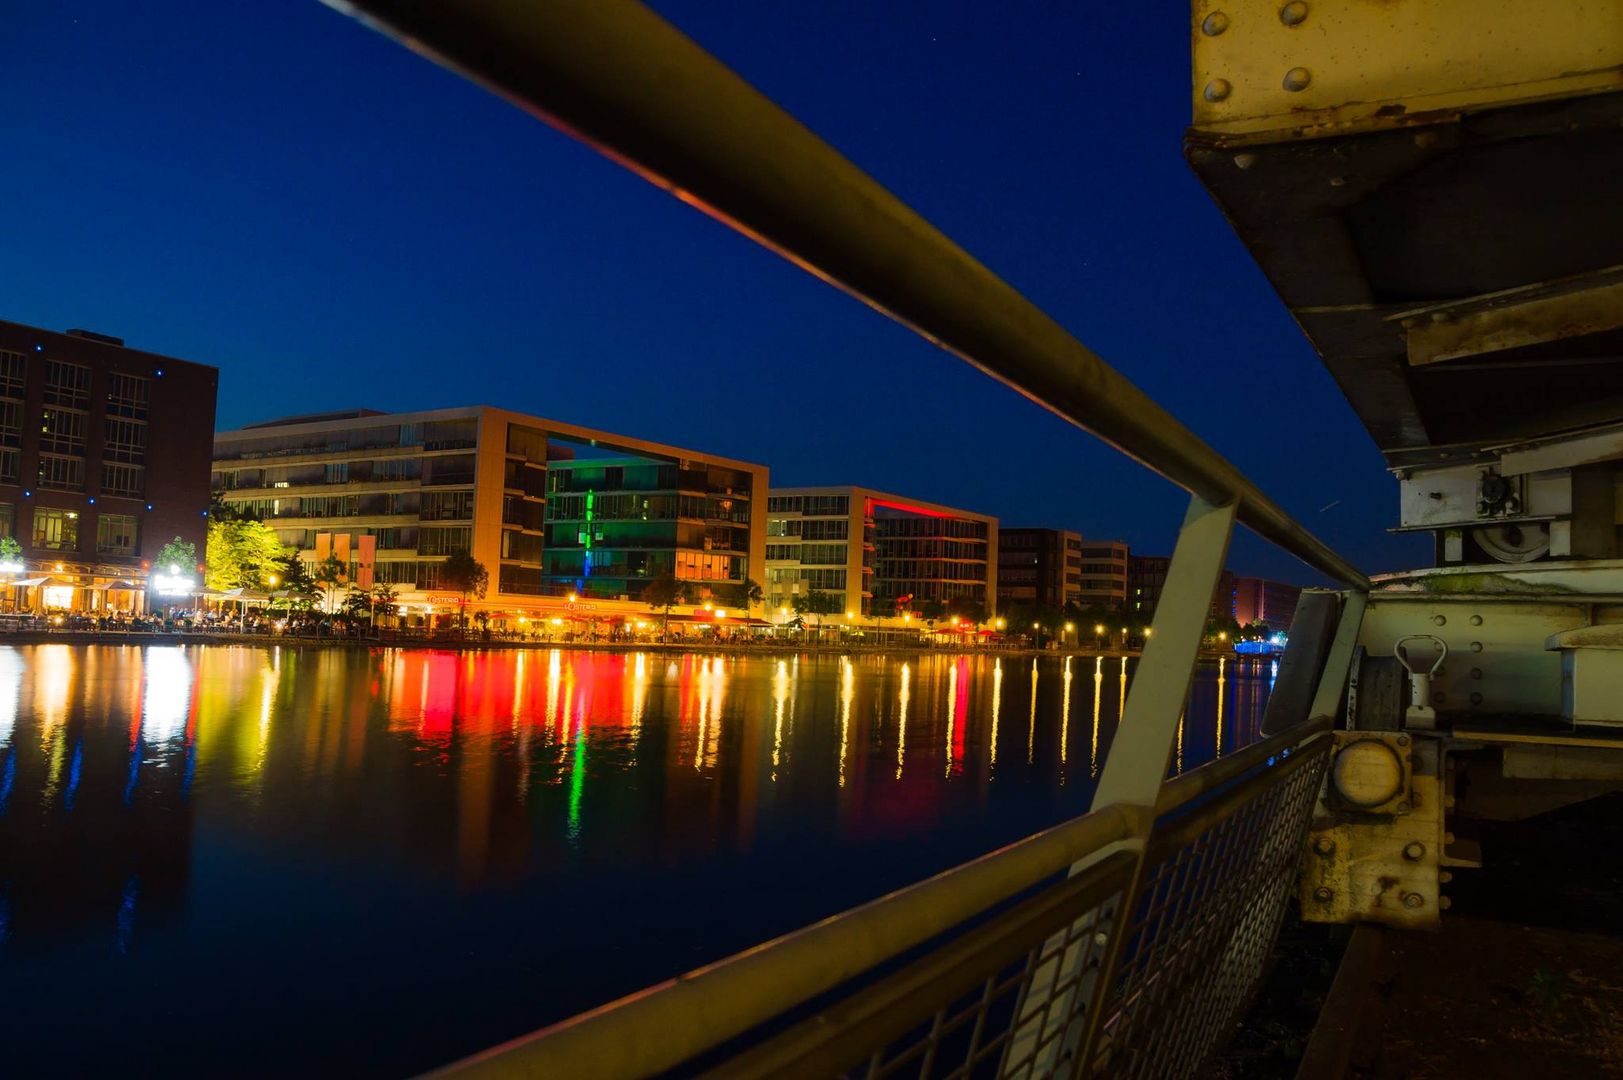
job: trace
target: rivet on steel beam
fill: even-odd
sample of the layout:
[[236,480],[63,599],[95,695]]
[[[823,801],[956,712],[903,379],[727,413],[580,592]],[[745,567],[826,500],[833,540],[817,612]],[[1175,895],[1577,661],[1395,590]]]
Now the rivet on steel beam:
[[1446,910],[1451,908],[1451,898],[1444,896],[1440,896],[1438,901],[1440,909]]
[[1205,85],[1203,95],[1207,102],[1217,102],[1227,99],[1232,91],[1232,84],[1226,79],[1218,78],[1210,81]]
[[1482,616],[1478,614],[1473,614],[1470,618],[1470,624],[1474,626],[1480,626],[1483,622]]
[[1438,626],[1446,625],[1447,619],[1445,615],[1439,613],[1433,616],[1431,621]]
[[1401,734],[1395,740],[1398,746],[1403,747],[1408,746],[1410,741],[1409,736]]
[[1451,871],[1444,870],[1439,872],[1438,877],[1439,882],[1443,884],[1450,883],[1453,879],[1453,875]]
[[1403,857],[1410,861],[1418,861],[1425,855],[1425,845],[1418,841],[1412,841],[1403,848]]
[[1297,26],[1304,22],[1308,13],[1307,4],[1301,0],[1292,0],[1280,9],[1279,16],[1282,23],[1287,26]]
[[1399,801],[1395,807],[1395,811],[1399,813],[1407,813],[1411,809],[1409,801]]
[[1321,836],[1314,841],[1314,851],[1321,856],[1328,856],[1334,852],[1335,846],[1333,842],[1330,838]]
[[1097,932],[1094,937],[1094,941],[1095,945],[1101,948],[1105,947],[1109,941],[1108,935],[1104,932]]
[[1347,182],[1345,177],[1341,176],[1336,176],[1329,179],[1329,186],[1338,188],[1344,186]]
[[1291,92],[1299,92],[1307,88],[1311,81],[1311,73],[1305,68],[1298,67],[1288,70],[1283,80],[1284,89]]
[[1483,651],[1483,644],[1479,641],[1474,641],[1470,643],[1470,648],[1473,653],[1479,653]]
[[1483,701],[1483,695],[1478,692],[1472,692],[1469,699],[1472,705],[1480,705]]
[[1257,154],[1246,152],[1235,154],[1234,161],[1235,166],[1241,170],[1246,170],[1252,167],[1257,161]]
[[1403,895],[1402,900],[1403,905],[1408,908],[1415,909],[1424,906],[1424,899],[1419,893],[1413,892],[1408,892]]
[[1333,892],[1327,887],[1321,886],[1314,891],[1313,898],[1320,903],[1329,903],[1333,898]]
[[1472,668],[1470,671],[1470,679],[1479,680],[1483,678],[1483,672],[1481,668]]
[[1229,17],[1221,11],[1213,11],[1201,22],[1202,31],[1206,36],[1213,37],[1218,36],[1225,32],[1230,23]]

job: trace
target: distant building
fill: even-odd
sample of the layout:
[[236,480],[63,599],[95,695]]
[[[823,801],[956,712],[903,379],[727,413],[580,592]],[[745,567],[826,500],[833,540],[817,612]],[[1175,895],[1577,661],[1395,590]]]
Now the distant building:
[[1236,578],[1234,617],[1242,626],[1261,621],[1276,630],[1288,630],[1302,590],[1299,586],[1252,577]]
[[22,549],[22,570],[0,573],[0,594],[7,606],[42,610],[148,610],[176,599],[190,607],[193,583],[201,584],[197,565],[177,567],[173,596],[162,600],[147,593],[158,581],[152,564],[166,543],[177,537],[194,545],[200,562],[205,552],[209,498],[208,467],[218,381],[217,368],[124,347],[123,340],[76,329],[62,334],[0,320],[0,535],[16,537]]
[[498,622],[527,615],[567,613],[584,618],[650,611],[639,599],[650,581],[671,575],[689,587],[694,604],[706,598],[741,608],[746,581],[764,574],[766,467],[488,407],[487,406],[391,414],[363,410],[277,420],[215,435],[213,484],[225,503],[274,527],[282,540],[313,561],[332,553],[353,563],[358,583],[390,583],[411,616],[446,614],[458,598],[440,583],[440,567],[453,551],[468,549],[490,572],[487,598],[471,606]]
[[1082,591],[1083,540],[1079,533],[1045,528],[1000,528],[998,538],[997,594],[1000,605],[1015,604],[1060,608],[1069,603],[1080,603]]
[[993,517],[855,486],[774,488],[768,497],[765,592],[769,609],[791,606],[794,597],[813,590],[834,594],[845,611],[883,617],[893,615],[899,598],[908,596],[915,611],[932,601],[970,600],[992,610],[996,603],[999,527]]
[[[1171,557],[1133,555],[1129,561],[1128,602],[1125,610],[1132,617],[1147,623],[1153,618],[1163,591]],[[1209,614],[1211,619],[1228,619],[1233,617],[1235,597],[1235,575],[1224,569],[1214,592]]]
[[1084,606],[1101,607],[1117,610],[1126,610],[1129,594],[1129,572],[1130,550],[1126,543],[1118,541],[1084,539],[1081,546],[1079,602]]

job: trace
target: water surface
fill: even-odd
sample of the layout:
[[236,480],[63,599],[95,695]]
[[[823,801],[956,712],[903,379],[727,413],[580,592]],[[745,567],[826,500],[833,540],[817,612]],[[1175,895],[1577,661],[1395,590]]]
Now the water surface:
[[[1120,717],[1128,674],[1119,660],[970,656],[750,657],[554,651],[453,652],[216,646],[48,646],[0,649],[0,1076],[99,1072],[402,1075],[433,1066],[820,918],[1084,811]],[[1178,740],[1174,768],[1190,768],[1254,738],[1270,683],[1268,667],[1203,666]]]

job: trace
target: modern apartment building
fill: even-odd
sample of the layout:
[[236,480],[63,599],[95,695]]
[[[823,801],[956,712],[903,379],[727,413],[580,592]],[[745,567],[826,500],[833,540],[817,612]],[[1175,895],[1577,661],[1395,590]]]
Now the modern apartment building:
[[[159,603],[147,593],[154,580],[152,563],[166,543],[177,537],[194,545],[200,561],[204,555],[209,501],[208,465],[218,382],[218,369],[126,347],[120,339],[82,330],[59,333],[0,320],[0,535],[16,537],[22,549],[22,567],[0,571],[0,594],[6,606],[37,610],[145,610]],[[199,578],[196,566],[184,566],[171,587],[183,596]]]
[[1298,586],[1254,577],[1236,578],[1234,618],[1243,626],[1256,622],[1264,622],[1273,630],[1289,630],[1302,589]]
[[1082,594],[1083,538],[1078,532],[1041,528],[1001,528],[998,541],[997,592],[1000,606],[1011,604],[1060,609],[1069,603],[1080,603]]
[[213,484],[226,503],[274,526],[283,541],[314,561],[330,552],[353,562],[357,579],[394,585],[409,613],[443,614],[458,598],[440,584],[440,568],[451,552],[467,549],[491,574],[486,598],[475,606],[495,618],[561,612],[576,614],[649,611],[640,598],[650,581],[671,575],[687,586],[694,604],[708,599],[741,606],[747,582],[764,574],[766,467],[486,406],[394,414],[360,411],[280,419],[215,436]]
[[1083,540],[1081,551],[1080,602],[1083,606],[1125,610],[1128,599],[1130,549],[1124,541]]
[[898,599],[909,598],[914,611],[933,601],[968,600],[994,610],[997,593],[998,521],[992,517],[856,486],[773,488],[768,497],[765,599],[770,609],[791,605],[793,597],[813,590],[834,594],[847,612],[887,618],[896,612]]
[[[1132,555],[1129,560],[1128,600],[1125,610],[1130,617],[1145,624],[1152,620],[1162,593],[1171,559],[1165,556],[1146,556]],[[1224,570],[1215,589],[1210,610],[1210,618],[1227,620],[1234,617],[1236,577],[1230,571]]]

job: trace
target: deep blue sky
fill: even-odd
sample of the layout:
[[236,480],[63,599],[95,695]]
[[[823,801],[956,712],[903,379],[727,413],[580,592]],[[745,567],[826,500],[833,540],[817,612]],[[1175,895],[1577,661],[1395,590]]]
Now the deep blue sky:
[[[141,4],[15,0],[0,17],[6,160],[0,176],[0,317],[62,330],[75,325],[123,336],[132,345],[220,366],[220,427],[292,413],[359,406],[388,410],[488,403],[767,463],[776,483],[861,483],[997,514],[1007,523],[1066,526],[1154,553],[1169,551],[1185,499],[1176,489],[954,359],[509,106],[314,2]],[[666,0],[657,8],[1026,293],[1247,472],[1312,529],[1371,571],[1423,561],[1419,543],[1387,535],[1396,495],[1374,446],[1179,154],[1187,113],[1187,3],[1048,3]],[[1236,539],[1236,570],[1308,582],[1312,573],[1248,535]]]

